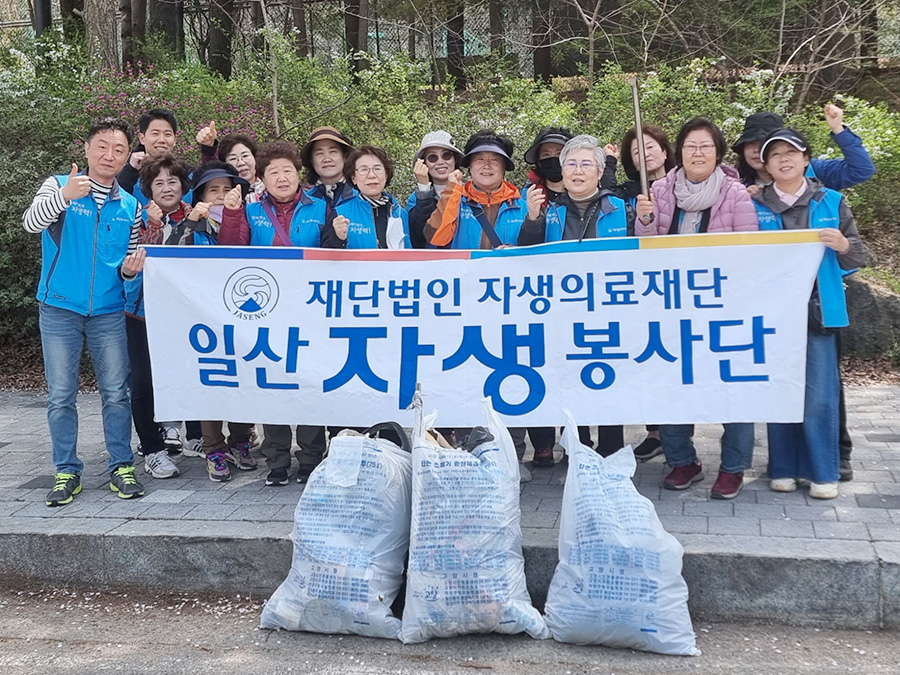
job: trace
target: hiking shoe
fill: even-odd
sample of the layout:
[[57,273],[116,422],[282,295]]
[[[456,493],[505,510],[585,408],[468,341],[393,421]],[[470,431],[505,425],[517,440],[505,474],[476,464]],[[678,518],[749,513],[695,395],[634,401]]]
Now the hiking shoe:
[[711,490],[710,497],[717,499],[733,499],[739,494],[743,486],[743,472],[734,473],[730,473],[720,470],[717,478]]
[[635,458],[639,461],[646,461],[663,454],[662,445],[660,439],[648,436],[633,450]]
[[793,478],[779,478],[770,480],[770,489],[777,492],[792,492],[797,490],[797,480]]
[[181,440],[180,427],[168,426],[163,428],[162,434],[164,443],[167,449],[172,449],[181,450],[183,445]]
[[163,479],[174,477],[179,475],[179,470],[170,458],[167,450],[164,450],[148,454],[145,459],[144,470],[154,478]]
[[287,485],[289,481],[288,470],[282,468],[280,469],[274,469],[270,471],[265,481],[265,486],[282,486]]
[[255,424],[251,428],[250,435],[251,449],[256,449],[261,443],[257,427]]
[[818,483],[810,482],[809,493],[810,497],[818,499],[833,499],[839,496],[838,482]]
[[555,462],[554,461],[553,448],[541,448],[534,451],[533,465],[535,468],[546,467],[553,467]]
[[142,496],[145,494],[143,486],[137,480],[135,476],[135,468],[132,464],[119,467],[110,473],[110,489],[123,499],[129,499]]
[[701,462],[696,462],[691,464],[674,468],[665,479],[663,487],[667,489],[678,490],[683,490],[689,488],[692,483],[703,480],[704,476]]
[[79,494],[83,488],[79,476],[75,474],[65,473],[56,473],[55,478],[54,487],[48,494],[46,500],[46,505],[52,507],[65,505],[73,501],[75,495]]
[[307,464],[301,463],[298,468],[296,476],[296,482],[302,484],[308,482],[309,478],[311,474],[315,469],[317,465],[311,464]]
[[244,471],[252,471],[257,469],[257,460],[251,456],[251,449],[252,445],[251,440],[248,436],[247,438],[235,442],[232,446],[232,453],[228,459],[234,463],[237,469]]
[[231,472],[228,463],[231,456],[224,452],[218,451],[207,454],[207,468],[210,480],[214,482],[228,482],[231,478]]
[[187,439],[182,446],[182,455],[189,457],[193,457],[206,458],[207,455],[203,448],[202,439]]
[[844,482],[848,482],[853,480],[854,473],[849,459],[840,458],[839,473],[839,481]]

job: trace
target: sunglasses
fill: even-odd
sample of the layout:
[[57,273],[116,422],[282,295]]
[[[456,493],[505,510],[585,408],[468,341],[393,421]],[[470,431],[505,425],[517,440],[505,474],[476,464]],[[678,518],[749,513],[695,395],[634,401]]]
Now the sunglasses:
[[435,152],[426,155],[425,160],[427,163],[434,164],[440,159],[445,161],[449,161],[454,158],[455,154],[450,151],[445,150],[439,154]]

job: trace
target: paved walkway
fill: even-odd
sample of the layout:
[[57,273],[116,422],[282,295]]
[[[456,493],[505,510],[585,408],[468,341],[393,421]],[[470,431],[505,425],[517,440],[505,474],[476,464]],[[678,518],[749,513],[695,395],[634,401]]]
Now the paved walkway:
[[[719,570],[723,557],[735,560],[735,568],[724,573],[742,578],[751,573],[739,566],[755,556],[777,561],[807,558],[836,563],[847,584],[873,584],[875,596],[850,597],[851,611],[866,613],[868,623],[900,625],[900,616],[889,617],[900,606],[900,387],[848,388],[847,396],[853,452],[854,481],[840,484],[840,497],[830,501],[812,500],[804,490],[786,494],[771,492],[765,475],[765,425],[758,425],[754,469],[746,474],[744,491],[732,502],[707,499],[718,467],[718,438],[722,427],[698,426],[696,442],[708,477],[691,489],[679,492],[660,489],[665,467],[661,457],[638,466],[635,481],[641,493],[653,501],[664,526],[681,540],[686,550],[685,574],[692,591],[692,601],[707,606],[703,590],[711,587],[700,555],[715,554]],[[80,395],[79,453],[85,462],[84,489],[72,504],[54,510],[43,505],[53,474],[43,394],[0,392],[0,534],[31,533],[106,536],[205,536],[283,540],[290,531],[293,511],[303,487],[294,483],[282,488],[264,487],[265,463],[255,472],[235,472],[235,478],[225,485],[210,482],[202,459],[177,457],[182,476],[165,481],[145,477],[146,497],[129,501],[121,500],[108,489],[98,394]],[[527,562],[534,568],[541,561],[547,577],[530,588],[539,595],[552,575],[566,464],[534,471],[534,481],[523,487],[521,503],[525,547],[543,551]],[[0,538],[0,573],[5,560],[18,561],[17,573],[41,575],[38,562],[23,563],[13,544]],[[835,590],[811,585],[809,593],[826,595],[795,610],[809,614],[831,611],[827,594]],[[626,442],[637,444],[644,437],[641,427],[626,428]],[[280,558],[269,566],[276,579],[286,563]],[[747,599],[738,594],[728,602],[746,610]],[[764,610],[747,609],[751,618],[768,618]],[[884,600],[885,587],[893,582],[895,598]],[[735,579],[724,578],[721,587],[732,591]],[[259,588],[268,589],[273,582],[256,577]],[[99,574],[95,580],[115,581],[114,574]],[[772,570],[753,570],[763,582]],[[895,577],[882,577],[888,562]],[[784,572],[784,584],[797,582]],[[27,556],[40,555],[33,544]],[[858,583],[853,581],[855,572],[863,575]]]

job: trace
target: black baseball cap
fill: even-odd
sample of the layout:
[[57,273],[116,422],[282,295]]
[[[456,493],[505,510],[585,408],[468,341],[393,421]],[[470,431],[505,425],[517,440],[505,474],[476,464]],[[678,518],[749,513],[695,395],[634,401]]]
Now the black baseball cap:
[[763,140],[760,152],[761,157],[765,162],[767,152],[775,142],[782,141],[788,143],[804,153],[808,153],[809,149],[809,145],[805,138],[798,132],[792,129],[784,128],[776,130],[771,133]]

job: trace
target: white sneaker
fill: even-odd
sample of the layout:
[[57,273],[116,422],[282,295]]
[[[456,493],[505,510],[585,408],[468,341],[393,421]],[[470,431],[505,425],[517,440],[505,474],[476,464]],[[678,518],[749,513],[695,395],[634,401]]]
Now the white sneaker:
[[531,471],[521,462],[519,462],[519,467],[520,483],[527,483],[532,481],[533,477]]
[[188,439],[182,443],[182,453],[184,456],[193,457],[206,458],[206,454],[203,448],[202,439]]
[[770,480],[770,489],[779,492],[792,492],[797,490],[797,481],[793,478],[780,478]]
[[814,498],[819,499],[833,499],[838,497],[839,493],[838,486],[838,482],[818,483],[810,482],[809,495]]
[[182,448],[182,442],[179,427],[171,426],[166,426],[163,430],[163,437],[165,446],[169,449],[177,450]]
[[164,479],[174,477],[179,475],[179,471],[177,467],[170,458],[167,451],[164,450],[149,454],[145,458],[145,463],[144,468],[146,473],[150,474],[153,478]]

